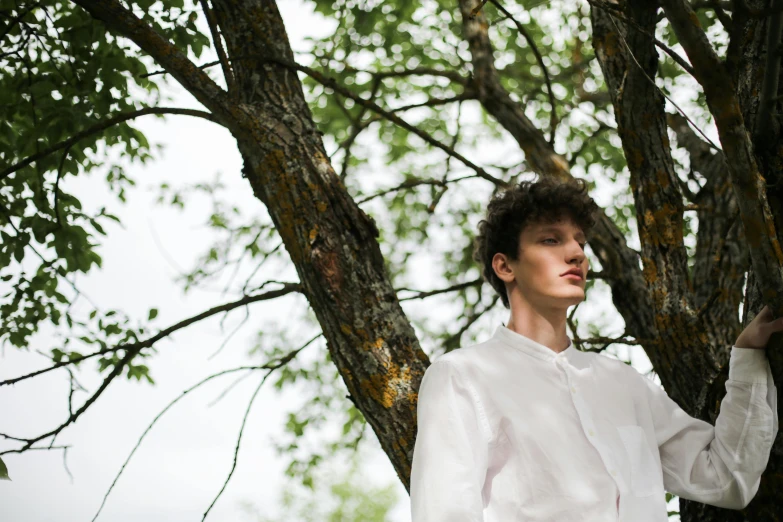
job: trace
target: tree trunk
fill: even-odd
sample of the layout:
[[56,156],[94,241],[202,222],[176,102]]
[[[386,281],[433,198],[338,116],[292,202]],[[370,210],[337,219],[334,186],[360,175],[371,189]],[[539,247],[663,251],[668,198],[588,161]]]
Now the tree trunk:
[[[698,242],[691,277],[686,269],[673,270],[684,282],[662,280],[658,274],[649,281],[654,297],[656,324],[691,318],[704,334],[699,335],[694,331],[671,335],[658,347],[645,345],[645,349],[670,396],[689,414],[714,424],[725,390],[728,368],[729,349],[742,328],[737,314],[745,272],[750,269],[745,232],[738,221],[739,209],[726,160],[721,153],[710,153],[709,146],[690,129],[682,115],[668,115],[668,124],[676,132],[679,144],[689,152],[692,167],[708,180],[695,195],[670,172],[669,143],[663,128],[663,96],[653,85],[659,58],[652,38],[657,17],[655,4],[619,2],[621,9],[613,15],[604,7],[592,7],[594,45],[612,97],[621,138],[631,174],[639,220],[640,237],[645,253],[645,272],[652,275],[666,265],[667,258],[652,260],[655,255],[667,254],[665,243],[644,230],[660,226],[659,216],[666,219],[672,204],[679,209],[674,216],[682,216],[681,188],[698,208]],[[779,506],[780,488],[781,446],[778,442],[774,448],[757,496],[744,511],[731,511],[681,499],[681,518],[683,522],[708,521],[776,521],[782,519]],[[760,50],[733,33],[729,64],[734,56],[734,68],[744,120],[728,131],[741,134],[753,126],[748,114],[758,105],[756,83],[749,80],[758,76]],[[745,301],[746,323],[749,310],[755,314],[763,305],[754,276],[750,277]],[[741,32],[758,46],[764,33],[757,17]],[[780,382],[781,373],[775,371],[779,342],[774,336],[767,347],[776,382]],[[769,179],[768,160],[763,159],[755,147],[755,159],[764,175]],[[665,239],[667,229],[681,236],[682,222],[668,225],[656,237]],[[669,201],[649,202],[666,192],[667,187],[675,191]],[[770,206],[775,216],[781,215],[770,192]],[[734,11],[735,24],[742,24],[742,14]],[[735,151],[741,148],[735,143],[727,150]],[[738,60],[741,47],[746,56]],[[728,134],[722,126],[722,136]]]
[[374,222],[354,202],[326,156],[321,137],[314,124],[296,70],[269,60],[294,61],[282,19],[273,0],[214,1],[215,13],[224,37],[236,84],[235,105],[249,116],[240,133],[234,133],[245,163],[244,172],[256,196],[264,202],[296,268],[306,296],[322,328],[331,355],[354,402],[373,429],[404,485],[407,489],[415,435],[416,391],[428,363],[386,273]]

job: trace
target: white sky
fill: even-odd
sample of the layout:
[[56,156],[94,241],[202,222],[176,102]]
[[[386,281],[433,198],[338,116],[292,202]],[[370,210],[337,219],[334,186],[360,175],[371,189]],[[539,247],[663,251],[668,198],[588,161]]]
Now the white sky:
[[[77,193],[86,206],[98,207],[109,201],[109,210],[121,217],[125,228],[112,227],[101,251],[105,267],[78,282],[83,291],[102,308],[116,308],[133,317],[146,318],[149,307],[161,310],[155,325],[165,326],[232,299],[215,292],[196,290],[183,295],[173,263],[187,269],[213,238],[202,225],[208,211],[206,199],[182,212],[154,204],[156,185],[167,179],[172,185],[211,180],[219,172],[239,207],[262,212],[261,205],[240,175],[241,162],[234,140],[225,129],[200,119],[170,116],[165,120],[141,119],[136,122],[152,143],[164,143],[165,151],[146,166],[131,166],[128,172],[143,189],[131,192],[128,205],[118,208],[101,178],[67,180],[67,190]],[[218,316],[183,330],[158,345],[159,353],[149,363],[157,385],[117,380],[92,408],[58,439],[58,444],[69,444],[68,465],[74,479],[72,483],[62,465],[62,452],[44,451],[4,456],[13,481],[0,483],[0,522],[85,522],[92,519],[107,488],[139,436],[156,414],[185,389],[216,371],[259,361],[248,357],[249,337],[260,325],[249,325],[215,358],[207,360],[242,317],[242,312],[234,313],[221,331]],[[227,377],[209,384],[184,399],[164,416],[145,440],[109,498],[99,520],[117,522],[144,521],[189,522],[199,519],[221,486],[231,466],[236,437],[249,398],[261,375],[246,379],[213,408],[207,406],[234,378]],[[296,388],[278,396],[269,383],[258,397],[245,430],[238,466],[231,482],[207,520],[251,520],[241,505],[249,503],[264,514],[271,515],[282,491],[284,460],[276,456],[269,437],[282,433],[284,414],[297,406]],[[0,390],[0,431],[26,437],[53,428],[65,419],[68,384],[64,374],[55,373]],[[279,2],[294,50],[308,49],[303,37],[327,32],[331,25],[312,14],[311,4],[292,0]],[[400,500],[391,522],[410,521],[408,496],[368,428],[367,436],[373,443],[363,465],[368,481],[378,485],[395,484]],[[45,365],[42,356],[6,348],[0,363],[0,380],[25,373]],[[303,298],[296,296],[254,305],[252,317],[286,324],[286,318],[303,305]],[[35,337],[30,350],[50,351],[54,338],[44,333]],[[99,381],[89,364],[81,376],[81,383],[93,390]],[[191,98],[180,90],[169,106],[198,106]],[[638,369],[650,368],[640,350],[630,352]],[[604,206],[612,196],[599,186],[598,202]]]

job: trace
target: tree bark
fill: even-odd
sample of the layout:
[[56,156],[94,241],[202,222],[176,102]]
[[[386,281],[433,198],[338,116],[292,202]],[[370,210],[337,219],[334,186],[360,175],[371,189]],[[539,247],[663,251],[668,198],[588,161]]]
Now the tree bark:
[[[691,197],[698,210],[699,228],[693,266],[693,284],[687,285],[691,310],[680,311],[685,315],[697,311],[705,335],[686,338],[680,343],[680,361],[651,359],[662,380],[667,391],[689,414],[714,424],[723,398],[728,371],[728,349],[742,329],[737,314],[745,272],[750,268],[749,252],[755,253],[754,269],[768,270],[762,279],[771,283],[757,284],[755,275],[748,280],[744,324],[763,306],[760,287],[768,291],[763,299],[774,307],[776,295],[777,238],[773,231],[780,225],[777,217],[772,227],[770,217],[779,215],[773,197],[769,199],[771,211],[764,209],[766,190],[756,199],[753,173],[757,165],[767,175],[756,147],[750,147],[747,116],[754,112],[745,108],[757,106],[755,83],[747,59],[737,57],[744,53],[747,57],[763,54],[740,41],[745,34],[758,45],[760,27],[734,30],[727,64],[714,62],[715,55],[705,48],[703,39],[693,31],[694,17],[685,20],[681,1],[667,1],[667,13],[693,63],[696,76],[705,88],[710,108],[716,118],[727,157],[720,153],[713,154],[706,143],[696,136],[681,116],[669,116],[669,124],[676,133],[679,143],[690,153],[691,167],[707,179],[705,185]],[[663,138],[650,147],[645,135],[650,120],[660,125],[663,109],[662,97],[653,86],[658,61],[650,35],[655,31],[655,7],[633,2],[614,3],[621,8],[622,17],[632,22],[627,24],[612,10],[593,4],[592,12],[594,44],[612,96],[621,137],[633,179],[635,169],[644,169],[647,159],[669,154],[668,140]],[[681,518],[683,522],[780,520],[781,514],[779,506],[781,455],[780,444],[776,444],[756,497],[744,511],[731,511],[681,499]],[[781,375],[775,371],[779,342],[774,336],[767,349],[777,383]],[[681,288],[676,285],[662,285],[660,290],[667,298],[676,297]],[[732,70],[741,95],[737,99],[730,81],[720,75],[727,70]],[[654,115],[644,109],[656,98],[659,102]],[[639,227],[643,245],[651,239],[641,232],[643,225],[640,221]],[[742,12],[735,12],[734,21],[742,24]],[[634,193],[637,207],[645,195]],[[645,157],[642,163],[633,160],[640,154]],[[741,117],[732,110],[743,106]],[[738,227],[737,216],[742,216],[742,229]],[[675,176],[670,181],[681,184]],[[647,122],[636,121],[646,116]]]
[[613,102],[617,124],[631,176],[631,185],[636,206],[644,274],[651,297],[658,338],[644,343],[645,350],[670,397],[688,411],[698,411],[705,402],[706,383],[713,382],[720,369],[719,361],[724,359],[728,348],[722,343],[712,343],[709,325],[698,312],[683,241],[683,198],[671,156],[664,105],[664,98],[653,82],[657,67],[658,57],[654,41],[644,32],[653,33],[657,18],[656,5],[647,3],[627,2],[624,6],[625,16],[639,27],[625,30],[622,22],[604,9],[592,8],[594,46]]

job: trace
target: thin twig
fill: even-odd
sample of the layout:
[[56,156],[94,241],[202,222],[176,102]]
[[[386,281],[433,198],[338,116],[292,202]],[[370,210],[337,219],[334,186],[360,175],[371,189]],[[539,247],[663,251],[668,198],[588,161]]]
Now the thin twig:
[[[446,288],[429,291],[419,291],[414,295],[398,299],[402,301],[417,299],[421,299],[436,295],[460,290],[474,286],[479,286],[484,283],[482,278],[478,278],[478,279],[454,285]],[[401,288],[396,291],[412,291],[409,289],[405,288]]]
[[593,139],[603,132],[609,130],[617,130],[612,127],[604,123],[599,121],[599,125],[597,129],[589,136],[584,139],[579,149],[572,153],[571,157],[569,160],[569,164],[572,168],[577,159]]
[[137,343],[123,344],[107,348],[79,357],[57,363],[47,368],[0,382],[0,386],[9,385],[40,375],[67,365],[80,362],[87,359],[121,350],[138,351],[151,346],[160,340],[183,328],[216,314],[255,302],[272,299],[295,292],[301,292],[301,285],[294,283],[282,283],[284,288],[254,295],[246,296],[239,300],[214,307],[206,311],[179,322],[163,330],[146,340]]
[[[139,76],[139,78],[148,78],[153,76],[160,75],[168,74],[168,71],[163,70],[153,71],[154,72],[144,74]],[[217,61],[209,62],[197,67],[202,70],[222,63],[219,60]]]
[[499,294],[495,294],[490,303],[482,309],[478,311],[474,310],[467,318],[466,322],[460,329],[460,330],[448,338],[443,344],[447,352],[452,350],[451,346],[456,342],[460,341],[463,334],[479,319],[496,304],[500,298]]
[[157,422],[167,411],[188,394],[202,385],[217,377],[231,373],[246,370],[257,370],[264,369],[266,366],[245,366],[241,367],[225,370],[209,376],[184,391],[155,416],[151,423],[149,424],[124,462],[109,488],[105,494],[101,503],[96,513],[92,519],[93,522],[98,518],[110,494],[126,467],[146,436]]
[[685,59],[672,49],[656,38],[654,34],[650,33],[633,20],[627,17],[622,14],[618,14],[619,10],[613,6],[611,7],[604,2],[597,0],[587,0],[592,6],[605,10],[609,15],[621,20],[641,33],[652,39],[655,45],[664,51],[668,55],[689,74],[695,77],[695,74],[691,65]]
[[[671,103],[705,140],[712,148],[722,153],[722,149],[715,144],[689,117],[667,94],[663,91],[647,73],[644,68],[638,61],[631,49],[615,20],[616,16],[611,9],[606,9],[615,28],[619,36],[627,50],[630,57],[639,68],[648,81]],[[588,0],[590,4],[602,8],[606,8],[594,0]]]
[[248,403],[242,422],[235,447],[232,466],[220,490],[204,513],[202,518],[202,522],[205,520],[209,513],[223,493],[235,471],[237,465],[240,446],[247,420],[253,404],[258,394],[266,380],[271,373],[269,370],[264,376],[259,384],[256,388]]
[[213,42],[214,47],[218,56],[227,86],[229,92],[235,91],[235,83],[233,74],[223,46],[217,22],[213,13],[208,4],[207,0],[199,0],[209,27]]
[[233,336],[239,331],[244,324],[248,321],[250,313],[249,308],[246,304],[245,308],[246,314],[244,318],[232,331],[225,339],[221,344],[219,348],[206,359],[210,360],[220,353],[225,347]]
[[240,383],[252,374],[252,372],[249,372],[237,378],[218,395],[214,400],[207,404],[207,407],[210,408],[216,404],[221,400],[234,388]]
[[69,152],[71,145],[68,145],[63,151],[62,156],[57,173],[54,189],[54,209],[57,223],[59,228],[62,228],[62,223],[61,216],[59,210],[59,184],[62,177],[63,170],[65,162]]
[[533,52],[538,63],[542,70],[547,88],[549,102],[551,107],[550,116],[550,136],[548,142],[551,146],[554,142],[554,140],[557,123],[556,105],[549,73],[542,56],[535,42],[522,24],[497,0],[490,0],[496,7],[502,13],[515,24],[520,34],[522,34]]
[[73,484],[74,480],[74,478],[68,466],[67,459],[67,455],[68,447],[64,447],[66,448],[63,448],[63,466],[69,478],[71,484]]
[[471,12],[469,17],[474,18],[481,10],[487,2],[489,0],[481,0],[478,6],[476,6]]
[[100,396],[116,377],[120,375],[122,371],[132,360],[138,353],[134,351],[128,351],[124,357],[118,362],[107,376],[94,394],[75,412],[70,415],[66,421],[56,428],[48,432],[30,439],[26,439],[26,444],[20,448],[0,452],[0,455],[11,453],[21,453],[30,450],[35,443],[52,436],[56,436],[63,430],[78,419]]
[[279,64],[305,73],[316,81],[353,100],[357,103],[368,108],[401,127],[418,136],[427,143],[449,154],[477,173],[480,177],[500,186],[507,185],[504,181],[493,176],[480,167],[446,145],[435,139],[429,134],[403,120],[391,112],[382,108],[376,104],[363,98],[341,85],[334,79],[306,66],[276,57],[266,57],[267,61]]
[[9,32],[32,10],[41,4],[38,2],[34,2],[23,11],[16,17],[9,22],[2,34],[0,34],[0,42],[2,42]]

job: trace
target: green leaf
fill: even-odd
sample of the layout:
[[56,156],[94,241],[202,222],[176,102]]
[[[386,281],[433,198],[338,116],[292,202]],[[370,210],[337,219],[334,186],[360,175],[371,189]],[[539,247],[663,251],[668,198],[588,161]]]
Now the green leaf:
[[0,480],[11,480],[9,476],[8,470],[5,464],[1,458],[0,459]]
[[156,308],[151,308],[149,311],[149,313],[148,320],[152,320],[156,318],[158,314],[158,309]]

